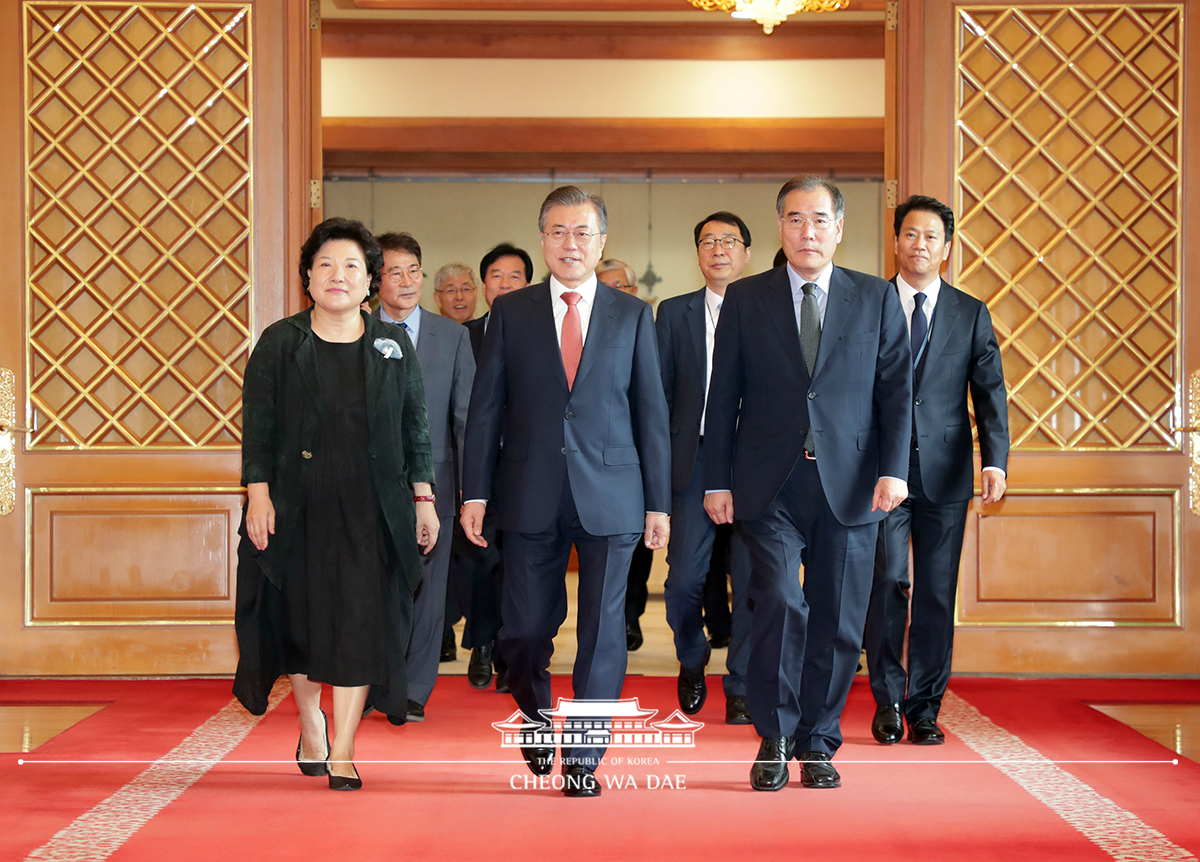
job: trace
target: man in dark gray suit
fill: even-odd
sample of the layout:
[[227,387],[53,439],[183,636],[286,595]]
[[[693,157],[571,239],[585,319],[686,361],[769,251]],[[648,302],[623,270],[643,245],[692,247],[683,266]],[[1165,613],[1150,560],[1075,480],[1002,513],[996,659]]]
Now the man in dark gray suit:
[[[954,626],[953,613],[966,520],[973,491],[972,431],[967,402],[970,393],[980,445],[982,504],[1000,501],[1005,491],[1009,441],[1006,394],[1001,357],[986,304],[946,283],[939,272],[949,255],[954,231],[954,212],[934,198],[914,195],[896,209],[894,223],[898,273],[892,280],[908,319],[914,370],[914,419],[908,477],[909,497],[881,523],[865,638],[870,681],[877,708],[871,731],[882,745],[900,741],[907,719],[909,740],[916,744],[941,744],[945,738],[936,721],[950,675]],[[902,659],[910,589],[912,606],[907,673]],[[911,538],[914,575],[910,584],[908,563]]]
[[[706,285],[699,290],[662,301],[656,323],[663,381],[671,416],[673,529],[667,557],[669,568],[664,590],[667,620],[673,632],[677,657],[680,663],[677,691],[681,710],[688,715],[698,712],[706,700],[705,670],[711,651],[704,637],[703,599],[717,528],[704,509],[704,472],[705,402],[711,372],[715,333],[728,284],[740,279],[751,256],[751,234],[745,222],[735,214],[721,211],[703,218],[693,229],[699,266]],[[728,673],[724,680],[727,724],[750,724],[745,676],[748,653],[749,612],[745,596],[749,571],[749,559],[740,535],[731,542],[730,565],[733,589],[732,635],[726,662]]]
[[788,782],[788,762],[794,754],[802,763],[802,784],[816,788],[839,787],[840,777],[830,761],[841,744],[840,717],[857,665],[871,583],[877,523],[905,497],[911,422],[911,362],[903,313],[896,293],[883,279],[834,266],[831,260],[844,228],[844,203],[838,187],[821,177],[796,177],[782,187],[775,201],[786,265],[729,285],[717,329],[706,419],[705,508],[717,524],[738,519],[753,562],[748,593],[752,608],[747,693],[751,718],[762,740],[750,778],[756,790],[778,790]]
[[[409,233],[387,233],[377,237],[385,257],[377,317],[404,327],[414,344],[422,372],[435,474],[436,507],[443,536],[449,537],[452,521],[459,502],[459,477],[467,412],[476,365],[466,327],[439,315],[423,312],[419,305],[423,282],[420,245]],[[407,656],[409,682],[408,721],[424,721],[424,708],[436,682],[443,632],[451,542],[446,541],[423,558],[422,582],[414,600],[412,631]]]
[[[525,719],[540,723],[552,705],[549,668],[555,636],[567,613],[565,578],[572,545],[578,550],[577,654],[573,678],[574,696],[580,700],[611,700],[620,697],[628,658],[623,621],[627,574],[635,541],[643,541],[652,549],[664,547],[668,537],[670,496],[668,415],[660,376],[651,306],[598,282],[594,273],[607,237],[607,211],[601,198],[569,185],[550,192],[538,216],[543,255],[552,276],[545,282],[501,296],[493,304],[470,405],[464,468],[462,524],[468,539],[482,545],[482,522],[496,472],[502,501],[497,524],[503,535],[504,577],[499,647],[509,666],[508,683]],[[603,743],[563,749],[564,792],[569,796],[597,796],[601,788],[593,773],[605,750]],[[554,750],[539,746],[521,749],[533,773],[544,776],[552,769]]]

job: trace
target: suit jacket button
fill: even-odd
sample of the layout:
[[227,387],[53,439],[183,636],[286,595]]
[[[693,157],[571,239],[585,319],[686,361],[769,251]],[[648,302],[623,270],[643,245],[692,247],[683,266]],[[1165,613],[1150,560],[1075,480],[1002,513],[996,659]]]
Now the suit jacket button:
[[565,448],[561,448],[560,452],[565,455],[567,453],[567,449],[564,447]]
[[809,392],[807,396],[809,400],[815,399],[816,395],[817,394],[813,392]]
[[918,406],[922,404],[922,399],[918,398],[919,399],[916,399],[914,403]]
[[301,457],[306,460],[311,459],[313,454],[307,450],[303,450],[301,453]]
[[573,413],[569,411],[565,413],[565,419],[569,420],[573,418],[574,414]]

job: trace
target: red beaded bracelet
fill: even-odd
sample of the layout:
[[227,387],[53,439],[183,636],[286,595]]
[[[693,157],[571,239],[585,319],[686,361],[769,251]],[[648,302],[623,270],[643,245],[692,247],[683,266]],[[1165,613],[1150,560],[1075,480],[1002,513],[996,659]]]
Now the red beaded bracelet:
[[413,500],[415,502],[422,502],[435,503],[436,501],[435,495],[414,495]]

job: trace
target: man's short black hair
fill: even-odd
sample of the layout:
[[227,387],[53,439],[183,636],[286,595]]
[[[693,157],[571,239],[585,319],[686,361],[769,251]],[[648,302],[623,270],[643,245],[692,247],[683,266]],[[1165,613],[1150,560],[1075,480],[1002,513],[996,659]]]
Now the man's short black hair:
[[710,222],[716,222],[735,225],[739,230],[743,243],[748,249],[751,245],[751,236],[749,228],[743,220],[737,215],[727,211],[717,211],[704,218],[695,226],[694,233],[695,246],[699,247],[703,226]]
[[533,282],[534,269],[531,257],[526,251],[510,243],[505,242],[497,245],[486,253],[481,260],[479,271],[481,280],[486,281],[488,268],[503,257],[512,256],[520,258],[524,265],[527,282]]
[[921,211],[926,211],[939,216],[943,223],[945,243],[950,243],[954,235],[955,223],[954,214],[950,207],[932,197],[923,195],[913,195],[896,208],[894,219],[894,233],[898,237],[904,221],[908,213],[914,210]]

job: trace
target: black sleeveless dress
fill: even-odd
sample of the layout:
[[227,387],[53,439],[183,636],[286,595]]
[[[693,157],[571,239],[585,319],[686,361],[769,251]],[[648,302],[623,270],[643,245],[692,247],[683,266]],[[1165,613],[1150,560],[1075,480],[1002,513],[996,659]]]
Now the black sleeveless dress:
[[295,543],[295,561],[283,583],[283,598],[286,618],[285,654],[287,673],[305,673],[313,681],[339,686],[377,685],[386,688],[404,685],[403,655],[396,657],[388,646],[398,633],[387,630],[397,622],[389,619],[389,572],[398,572],[376,492],[369,453],[365,375],[361,339],[348,343],[331,343],[315,338],[321,408],[319,443],[312,453],[303,517],[303,539]]

